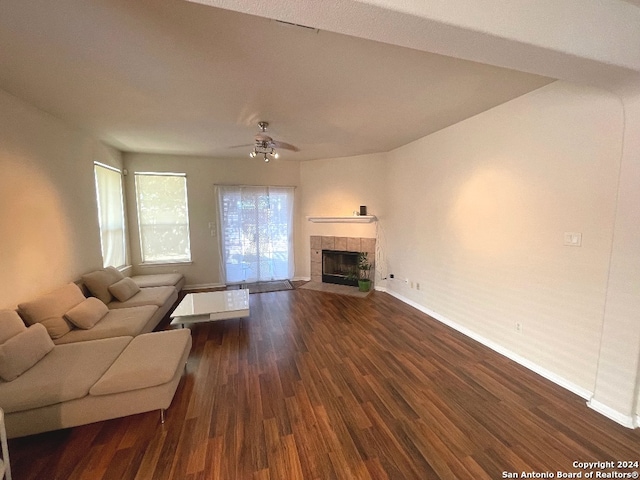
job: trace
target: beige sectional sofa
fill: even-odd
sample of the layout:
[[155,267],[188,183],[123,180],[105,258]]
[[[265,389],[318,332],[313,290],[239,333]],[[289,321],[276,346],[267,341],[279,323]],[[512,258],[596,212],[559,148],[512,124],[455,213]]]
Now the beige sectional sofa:
[[[151,332],[179,297],[174,285],[182,286],[184,281],[173,277],[174,284],[140,288],[133,278],[114,288],[108,288],[123,280],[111,270],[83,278],[83,283],[92,294],[96,291],[103,296],[85,297],[79,284],[71,283],[29,302],[20,303],[17,310],[0,310],[0,405],[5,411],[6,429],[10,438],[79,425],[158,409],[162,411],[170,405],[182,374],[182,370],[191,348],[191,338],[189,329]],[[106,285],[111,298],[99,287]]]

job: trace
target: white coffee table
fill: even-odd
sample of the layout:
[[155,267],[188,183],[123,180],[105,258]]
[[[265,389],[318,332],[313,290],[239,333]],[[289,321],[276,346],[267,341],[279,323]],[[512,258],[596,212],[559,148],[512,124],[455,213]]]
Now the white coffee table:
[[220,320],[247,317],[250,315],[249,304],[249,291],[245,289],[229,290],[212,292],[192,293],[186,295],[171,315],[172,320],[171,325],[182,325],[199,323]]

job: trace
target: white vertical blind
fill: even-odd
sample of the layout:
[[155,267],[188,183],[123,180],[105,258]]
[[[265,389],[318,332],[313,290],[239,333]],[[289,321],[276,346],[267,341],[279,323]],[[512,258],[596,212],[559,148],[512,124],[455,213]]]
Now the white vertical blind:
[[220,223],[221,227],[221,248],[223,269],[226,283],[252,282],[273,280],[292,279],[294,272],[293,235],[293,219],[294,187],[246,186],[217,186]]
[[165,262],[174,263],[191,261],[186,175],[182,174],[136,173],[135,175],[139,232],[141,245],[142,261],[149,263],[160,263]]
[[94,168],[101,238],[101,246],[104,266],[112,266],[117,267],[124,266],[126,262],[126,241],[124,219],[122,175],[119,170],[96,163]]

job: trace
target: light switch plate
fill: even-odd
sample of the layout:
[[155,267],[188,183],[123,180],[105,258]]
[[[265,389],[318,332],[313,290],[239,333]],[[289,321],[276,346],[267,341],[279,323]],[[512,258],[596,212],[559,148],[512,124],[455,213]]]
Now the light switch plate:
[[571,246],[580,247],[582,243],[582,234],[577,232],[565,232],[564,235],[564,245],[567,246]]

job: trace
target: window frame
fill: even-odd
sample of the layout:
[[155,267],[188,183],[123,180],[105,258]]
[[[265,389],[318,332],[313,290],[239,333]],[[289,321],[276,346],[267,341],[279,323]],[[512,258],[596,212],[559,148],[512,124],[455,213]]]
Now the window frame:
[[[190,227],[187,177],[186,173],[174,172],[156,172],[145,171],[141,172],[134,172],[134,181],[136,205],[138,231],[141,265],[171,265],[176,264],[183,265],[192,263],[191,234]],[[147,259],[149,255],[145,253],[145,244],[144,240],[143,229],[146,225],[142,220],[144,215],[141,211],[140,190],[138,178],[143,177],[171,177],[184,179],[184,209],[186,221],[184,225],[186,234],[186,241],[188,252],[188,256],[182,258],[172,258],[168,257],[151,260]]]

